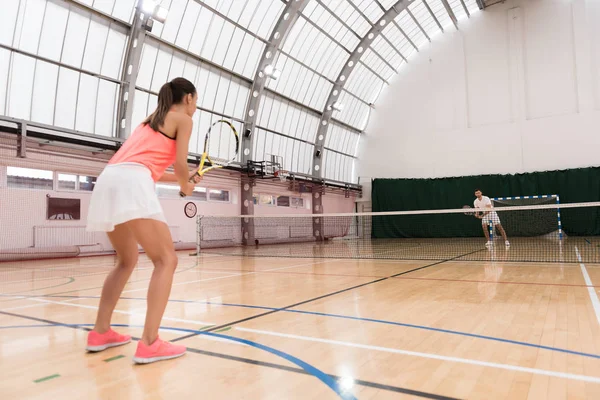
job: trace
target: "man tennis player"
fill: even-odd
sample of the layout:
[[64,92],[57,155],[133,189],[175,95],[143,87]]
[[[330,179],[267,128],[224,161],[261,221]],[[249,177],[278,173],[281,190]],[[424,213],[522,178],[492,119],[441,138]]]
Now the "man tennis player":
[[[490,224],[493,224],[494,228],[497,228],[503,238],[505,242],[505,246],[509,248],[510,244],[507,238],[506,233],[501,224],[499,217],[495,211],[490,210],[482,213],[480,212],[476,216],[482,220],[482,226],[485,236],[487,240],[486,246],[490,246],[494,243],[490,240],[489,229]],[[475,193],[476,198],[474,201],[474,207],[482,209],[492,209],[492,204],[490,198],[486,196],[483,196],[481,190],[476,189],[474,195]]]

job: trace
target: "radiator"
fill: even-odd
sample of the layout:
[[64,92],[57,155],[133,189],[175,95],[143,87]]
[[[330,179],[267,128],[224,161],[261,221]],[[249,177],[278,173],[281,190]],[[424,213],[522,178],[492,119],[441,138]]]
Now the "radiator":
[[98,233],[86,231],[85,226],[34,226],[34,247],[37,248],[67,246],[78,246],[93,245],[98,243]]
[[[107,242],[106,235],[104,232],[87,232],[85,226],[34,226],[34,248],[60,247],[69,246],[87,246],[96,245],[103,242]],[[173,242],[180,242],[180,226],[169,226]]]

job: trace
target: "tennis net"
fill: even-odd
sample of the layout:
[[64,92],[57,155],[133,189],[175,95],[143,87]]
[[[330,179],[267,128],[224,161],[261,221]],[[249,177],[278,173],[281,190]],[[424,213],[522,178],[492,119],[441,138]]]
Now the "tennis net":
[[[199,253],[206,252],[235,255],[258,256],[418,260],[514,261],[523,262],[577,262],[600,263],[600,202],[495,207],[488,213],[484,214],[475,209],[424,210],[368,213],[241,216],[199,216],[197,220],[197,249]],[[509,243],[503,239],[503,230]]]

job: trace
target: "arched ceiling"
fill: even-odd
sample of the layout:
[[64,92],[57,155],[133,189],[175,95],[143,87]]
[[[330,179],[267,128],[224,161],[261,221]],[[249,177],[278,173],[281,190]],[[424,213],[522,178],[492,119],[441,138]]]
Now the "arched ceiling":
[[157,2],[130,0],[13,0],[3,4],[0,20],[0,115],[62,128],[66,131],[109,137],[119,136],[121,122],[136,123],[155,108],[158,89],[163,83],[177,76],[184,76],[195,83],[200,92],[190,153],[201,153],[203,133],[215,119],[224,117],[233,120],[241,132],[249,127],[252,134],[244,142],[248,158],[262,160],[274,155],[284,157],[284,169],[340,182],[354,182],[354,163],[362,132],[380,92],[394,75],[437,35],[455,28],[486,4],[479,0],[294,0],[289,3],[281,0],[165,0]]

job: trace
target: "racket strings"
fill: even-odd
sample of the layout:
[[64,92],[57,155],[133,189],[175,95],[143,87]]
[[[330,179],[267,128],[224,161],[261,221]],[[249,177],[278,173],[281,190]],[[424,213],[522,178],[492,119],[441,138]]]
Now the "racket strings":
[[[232,162],[237,158],[239,151],[239,137],[236,129],[230,121],[224,120],[218,120],[212,124],[207,133],[205,140],[205,144],[204,151],[207,155],[207,160],[212,165],[225,166]],[[213,135],[217,135],[218,137],[215,142],[212,137]],[[228,144],[227,149],[222,147]],[[211,140],[213,140],[213,146],[211,146]]]

